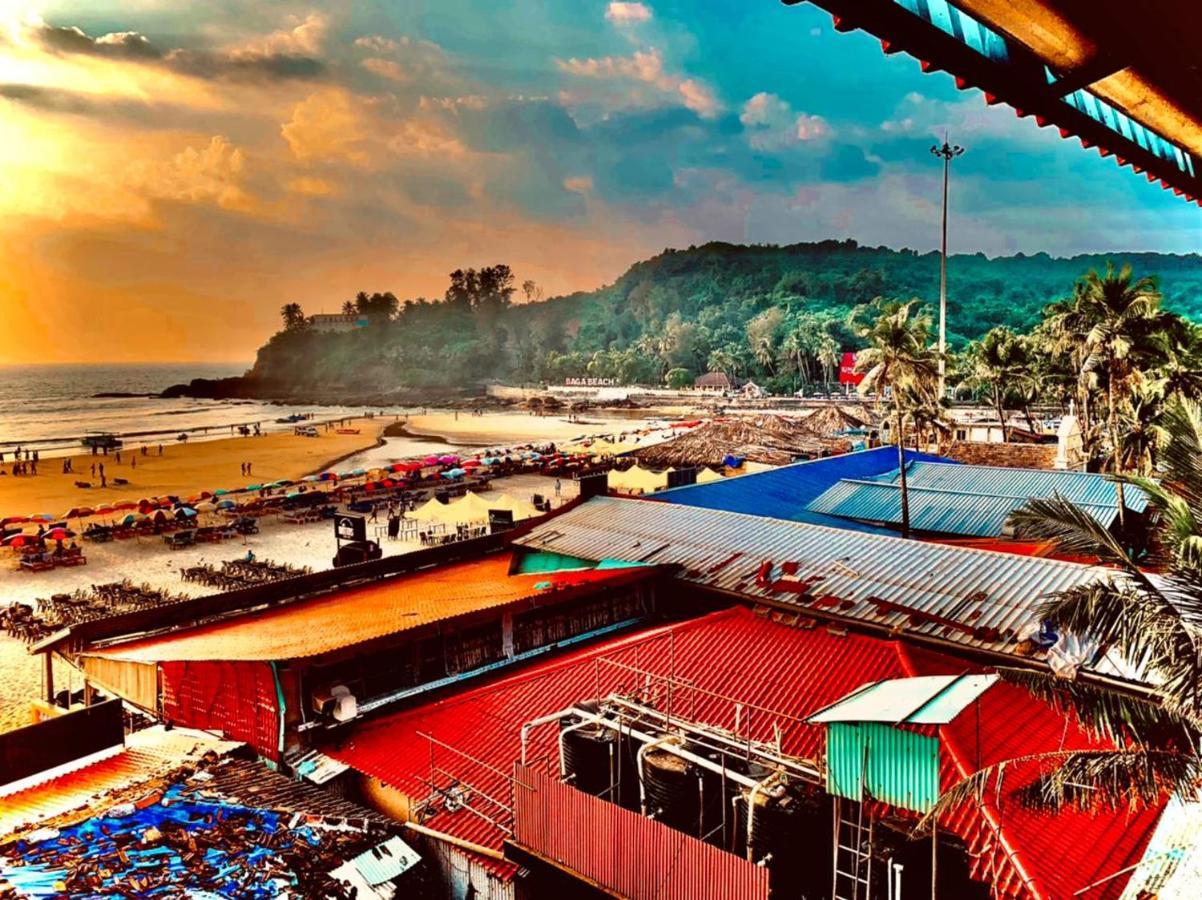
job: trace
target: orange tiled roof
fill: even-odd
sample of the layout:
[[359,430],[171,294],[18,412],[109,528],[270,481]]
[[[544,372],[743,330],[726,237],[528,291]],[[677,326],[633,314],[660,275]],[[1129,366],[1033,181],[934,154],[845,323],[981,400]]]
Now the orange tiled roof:
[[218,660],[278,660],[304,658],[330,652],[472,612],[499,607],[556,590],[590,584],[621,584],[646,577],[650,568],[576,571],[509,576],[511,554],[506,553],[454,565],[438,567],[403,577],[342,590],[323,597],[196,628],[94,651],[92,655],[142,662]]

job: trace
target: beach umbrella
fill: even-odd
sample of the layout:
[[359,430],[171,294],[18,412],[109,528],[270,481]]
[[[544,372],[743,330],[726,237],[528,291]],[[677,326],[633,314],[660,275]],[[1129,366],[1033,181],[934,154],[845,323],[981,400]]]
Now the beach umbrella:
[[439,463],[439,457],[434,455],[429,456],[425,457],[424,462],[425,465],[435,465]]
[[149,518],[146,514],[140,513],[130,513],[122,518],[121,523],[124,526],[129,526],[138,522],[143,521]]
[[95,514],[94,508],[86,507],[74,507],[60,517],[61,519],[80,518],[90,516]]
[[57,517],[48,513],[39,513],[29,516],[30,521],[43,522],[52,522],[56,521]]
[[34,535],[30,535],[19,532],[8,536],[3,541],[4,546],[17,547],[21,547],[33,543],[38,543],[41,539]]
[[188,507],[181,507],[176,510],[175,514],[177,518],[194,518],[198,513],[196,509]]
[[230,499],[222,499],[215,504],[216,509],[228,509],[236,507],[236,502]]
[[11,516],[0,520],[0,527],[1,527],[11,524],[17,524],[29,522],[30,520],[28,516]]
[[356,477],[363,476],[367,474],[367,470],[362,468],[357,469],[353,470],[349,473],[352,477]]
[[298,498],[303,495],[298,491],[294,491],[286,494],[284,499],[293,499]]
[[373,491],[377,490],[380,486],[378,482],[373,481],[369,481],[364,484],[364,491]]
[[321,475],[309,475],[301,479],[302,481],[311,483],[320,481],[322,477]]
[[134,501],[122,501],[113,505],[112,509],[115,511],[133,510],[138,508],[139,504]]
[[252,492],[262,490],[265,486],[261,484],[251,484],[242,489],[248,492]]
[[111,515],[114,511],[114,507],[109,504],[102,504],[94,508],[94,515]]
[[232,492],[228,489],[221,488],[214,491],[212,496],[223,496]]
[[212,501],[206,501],[196,504],[194,508],[197,512],[213,512],[217,507]]
[[53,528],[42,537],[59,542],[67,539],[75,537],[75,533],[65,528]]
[[462,468],[467,469],[471,469],[479,467],[482,463],[478,460],[469,460],[462,463]]

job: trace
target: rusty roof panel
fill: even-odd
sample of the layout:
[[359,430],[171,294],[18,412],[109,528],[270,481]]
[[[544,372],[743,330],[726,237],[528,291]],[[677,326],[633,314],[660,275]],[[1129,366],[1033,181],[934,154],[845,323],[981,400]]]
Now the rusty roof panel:
[[751,598],[770,599],[884,627],[992,650],[1010,650],[1024,627],[1037,622],[1036,605],[1047,594],[1101,577],[1106,570],[1067,562],[929,543],[729,512],[617,498],[595,498],[517,539],[520,545],[592,559],[638,559],[656,548],[655,563],[681,565],[681,577],[689,582]]

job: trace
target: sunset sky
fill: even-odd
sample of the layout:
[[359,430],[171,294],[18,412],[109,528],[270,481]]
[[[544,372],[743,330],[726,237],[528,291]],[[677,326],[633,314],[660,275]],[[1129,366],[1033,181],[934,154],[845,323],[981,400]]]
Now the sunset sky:
[[911,57],[886,57],[872,37],[833,33],[829,17],[812,7],[785,8],[773,0],[661,0],[647,3],[598,0],[456,0],[331,3],[136,0],[27,4],[0,2],[0,362],[248,360],[277,323],[280,304],[298,300],[307,312],[334,311],[357,290],[391,290],[400,297],[439,296],[451,268],[505,262],[552,294],[599,286],[647,254],[713,239],[781,243],[834,237],[930,250],[938,243],[938,167],[926,148],[946,128],[970,150],[955,166],[953,251],[1067,253],[1116,249],[1198,251],[1202,213],[1092,153],[955,87],[946,75],[923,76]]

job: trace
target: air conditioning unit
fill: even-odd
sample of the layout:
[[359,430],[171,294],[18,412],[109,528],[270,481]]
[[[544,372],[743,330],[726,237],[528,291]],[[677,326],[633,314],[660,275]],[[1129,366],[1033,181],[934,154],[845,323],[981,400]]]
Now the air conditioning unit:
[[356,717],[358,711],[356,698],[345,685],[334,684],[326,688],[315,690],[312,695],[312,705],[315,712],[324,718],[332,719],[337,722],[344,722]]

